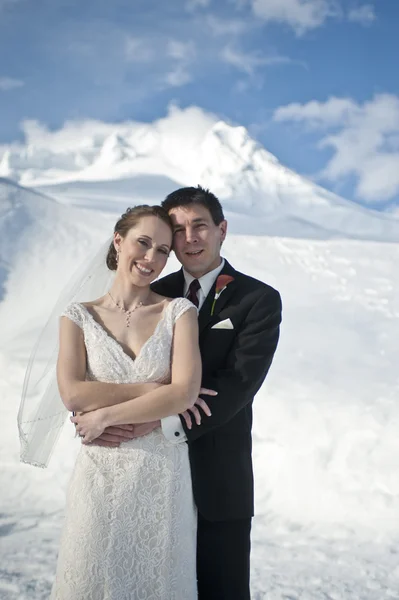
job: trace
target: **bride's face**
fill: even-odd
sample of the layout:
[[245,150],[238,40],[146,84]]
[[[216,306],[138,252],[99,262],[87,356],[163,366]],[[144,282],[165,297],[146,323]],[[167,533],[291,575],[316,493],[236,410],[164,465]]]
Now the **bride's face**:
[[123,239],[118,233],[115,234],[114,243],[119,256],[118,263],[117,273],[129,279],[132,284],[142,287],[149,284],[158,277],[165,266],[171,249],[172,241],[172,232],[168,225],[156,216],[146,216],[141,218],[137,225],[131,228]]

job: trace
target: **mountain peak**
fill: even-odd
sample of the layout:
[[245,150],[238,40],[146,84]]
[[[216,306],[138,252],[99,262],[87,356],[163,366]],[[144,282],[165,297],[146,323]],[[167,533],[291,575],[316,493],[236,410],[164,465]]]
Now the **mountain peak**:
[[[232,125],[220,120],[204,119],[197,124],[198,113],[186,111],[171,112],[170,116],[150,124],[132,122],[109,124],[95,122],[65,125],[65,131],[47,132],[37,125],[27,144],[11,145],[4,154],[0,166],[0,174],[28,186],[52,186],[52,195],[58,196],[56,187],[62,184],[108,182],[115,182],[115,194],[119,182],[124,181],[130,191],[129,202],[133,201],[137,191],[137,201],[141,202],[143,194],[139,194],[138,177],[176,182],[177,186],[200,184],[211,189],[222,200],[227,212],[257,219],[257,232],[262,222],[265,231],[282,235],[328,237],[352,237],[358,239],[399,240],[399,219],[372,211],[337,196],[284,166],[258,142],[252,138],[245,127]],[[87,194],[87,186],[81,194]]]
[[112,167],[113,165],[117,165],[126,161],[133,160],[137,157],[137,152],[126,140],[126,139],[116,132],[115,132],[106,137],[101,147],[97,157],[92,166],[107,166]]

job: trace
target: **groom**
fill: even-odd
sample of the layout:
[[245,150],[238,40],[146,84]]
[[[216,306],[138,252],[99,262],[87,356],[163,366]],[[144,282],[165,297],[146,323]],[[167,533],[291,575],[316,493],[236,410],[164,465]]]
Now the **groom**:
[[198,511],[197,566],[199,600],[250,600],[250,541],[251,521],[254,509],[253,474],[251,452],[252,402],[270,367],[278,342],[281,317],[281,302],[279,293],[268,285],[235,270],[220,254],[228,226],[220,203],[214,194],[198,186],[179,189],[167,196],[162,204],[174,222],[174,251],[183,268],[155,283],[152,288],[158,293],[170,297],[186,296],[199,307],[199,329],[203,374],[202,387],[218,391],[217,397],[206,396],[206,400],[212,412],[210,417],[203,417],[200,426],[192,418],[192,428],[188,429],[184,418],[170,417],[161,421],[165,436],[177,443],[188,441],[194,495]]
[[[192,418],[192,429],[187,427],[185,418],[176,416],[161,420],[163,433],[173,443],[188,442],[194,496],[198,510],[197,567],[199,600],[250,600],[250,532],[254,506],[253,475],[251,451],[252,402],[270,367],[278,342],[281,317],[281,302],[279,293],[268,285],[235,270],[220,254],[228,226],[220,203],[214,194],[198,186],[179,189],[167,196],[162,205],[169,213],[174,224],[174,251],[183,268],[153,284],[154,291],[168,297],[188,297],[199,309],[199,336],[203,372],[202,387],[218,391],[217,397],[207,396],[206,401],[212,412],[211,417],[203,415],[200,426]],[[134,435],[121,430],[121,437],[108,434],[95,443],[102,445],[118,444],[123,438]],[[143,435],[160,425],[156,423],[134,426],[135,435]]]

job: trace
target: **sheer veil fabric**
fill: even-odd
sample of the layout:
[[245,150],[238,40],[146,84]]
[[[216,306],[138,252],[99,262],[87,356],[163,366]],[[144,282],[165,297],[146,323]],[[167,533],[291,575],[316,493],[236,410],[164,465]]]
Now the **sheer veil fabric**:
[[42,468],[47,467],[52,453],[67,417],[68,412],[59,395],[56,377],[56,366],[59,344],[58,340],[59,318],[70,302],[83,302],[97,298],[105,294],[111,286],[115,275],[115,271],[110,271],[106,265],[106,257],[113,238],[111,236],[95,255],[81,266],[68,283],[58,299],[31,353],[26,371],[18,415],[18,426],[20,442],[20,461]]

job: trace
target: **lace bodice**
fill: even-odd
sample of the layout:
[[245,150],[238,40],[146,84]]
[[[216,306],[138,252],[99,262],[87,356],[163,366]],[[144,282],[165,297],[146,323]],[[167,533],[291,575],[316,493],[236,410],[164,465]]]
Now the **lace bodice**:
[[79,303],[71,303],[62,314],[67,317],[83,330],[87,354],[87,379],[112,383],[158,382],[164,383],[170,380],[171,366],[170,362],[174,325],[177,320],[189,309],[195,307],[190,301],[184,298],[176,298],[167,305],[152,335],[146,341],[135,359],[127,355],[120,344],[99,324],[85,306]]

